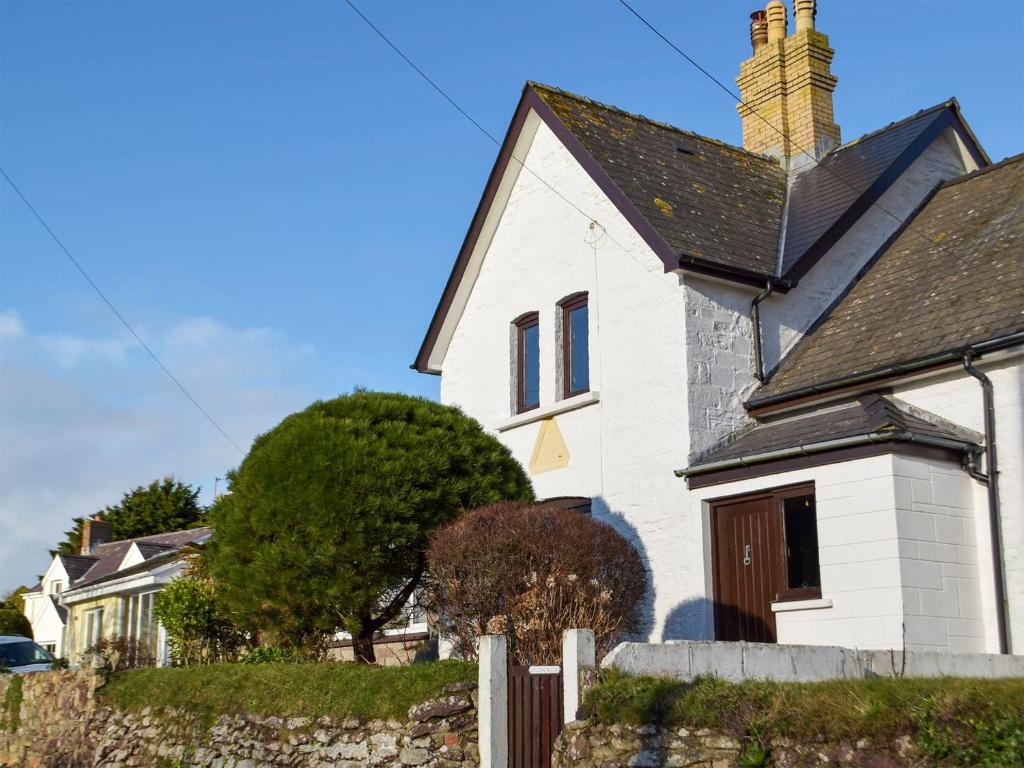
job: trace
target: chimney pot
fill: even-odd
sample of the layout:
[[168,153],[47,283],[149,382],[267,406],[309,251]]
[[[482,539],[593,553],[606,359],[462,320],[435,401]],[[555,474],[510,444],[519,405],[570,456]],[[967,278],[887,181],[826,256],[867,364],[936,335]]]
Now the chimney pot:
[[98,545],[107,543],[112,540],[113,527],[111,522],[102,520],[99,515],[95,515],[92,519],[88,519],[83,522],[80,554],[89,556]]
[[768,43],[784,40],[787,35],[787,12],[786,7],[781,0],[771,0],[766,7],[767,25],[767,41]]
[[767,26],[767,16],[765,10],[759,10],[754,12],[750,16],[751,20],[750,33],[752,47],[755,54],[766,44],[768,39]]
[[795,31],[798,33],[805,30],[814,30],[814,19],[816,15],[816,0],[795,0]]

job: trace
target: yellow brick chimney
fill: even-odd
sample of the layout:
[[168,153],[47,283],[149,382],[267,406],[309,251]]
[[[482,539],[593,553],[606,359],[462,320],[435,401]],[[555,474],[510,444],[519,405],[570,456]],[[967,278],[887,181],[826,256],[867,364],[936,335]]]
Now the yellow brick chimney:
[[840,130],[834,121],[832,96],[837,80],[831,73],[830,65],[834,52],[829,46],[827,36],[815,30],[816,0],[795,0],[795,32],[788,34],[787,9],[781,0],[771,0],[764,10],[752,13],[750,31],[753,55],[742,63],[737,81],[742,102],[738,107],[743,127],[743,146],[750,151],[778,156],[790,170],[798,170],[814,162],[840,143]]

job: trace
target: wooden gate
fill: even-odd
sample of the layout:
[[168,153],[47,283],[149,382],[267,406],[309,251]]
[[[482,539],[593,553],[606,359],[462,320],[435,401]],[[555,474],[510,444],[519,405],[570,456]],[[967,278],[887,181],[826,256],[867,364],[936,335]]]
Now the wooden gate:
[[563,693],[561,668],[557,666],[523,666],[513,665],[509,667],[508,684],[509,768],[550,768],[553,745],[563,725]]

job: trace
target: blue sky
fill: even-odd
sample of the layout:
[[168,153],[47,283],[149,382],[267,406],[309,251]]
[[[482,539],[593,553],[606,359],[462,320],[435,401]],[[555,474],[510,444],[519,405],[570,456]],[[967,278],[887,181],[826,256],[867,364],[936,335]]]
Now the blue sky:
[[[419,79],[341,2],[3,2],[0,6],[0,150],[2,165],[144,338],[241,446],[311,400],[365,387],[437,396],[438,380],[408,370],[495,157],[496,148]],[[126,488],[171,473],[205,490],[241,457],[160,374],[4,184],[0,245],[0,590],[34,579],[70,518],[114,502]],[[496,136],[504,132],[526,78],[550,83],[736,144],[741,130],[733,102],[613,2],[362,2],[361,8]],[[836,115],[847,140],[954,95],[993,159],[1020,152],[1024,135],[1024,4],[1017,2],[821,2],[817,22],[836,50]],[[638,2],[638,9],[704,66],[730,84],[749,49],[746,18],[757,2]]]

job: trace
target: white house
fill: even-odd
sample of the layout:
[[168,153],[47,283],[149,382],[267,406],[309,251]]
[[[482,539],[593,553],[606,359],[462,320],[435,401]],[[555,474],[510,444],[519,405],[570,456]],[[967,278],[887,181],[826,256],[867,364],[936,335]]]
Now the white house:
[[58,655],[74,660],[102,639],[127,638],[135,641],[161,666],[170,662],[166,634],[152,613],[156,594],[184,571],[187,565],[182,556],[185,549],[205,542],[212,534],[211,528],[197,528],[111,542],[112,525],[107,521],[92,519],[84,522],[80,555],[56,555],[39,585],[25,595],[25,613],[32,624],[35,640]]
[[528,82],[414,366],[441,377],[442,402],[458,405],[498,435],[528,469],[539,497],[589,496],[593,515],[612,524],[634,542],[650,567],[649,639],[716,638],[888,648],[1024,652],[1024,155],[992,165],[952,100],[842,144],[832,110],[831,48],[814,26],[814,2],[801,0],[791,35],[784,4],[775,0],[751,18],[752,57],[740,65],[742,149],[546,86]]

